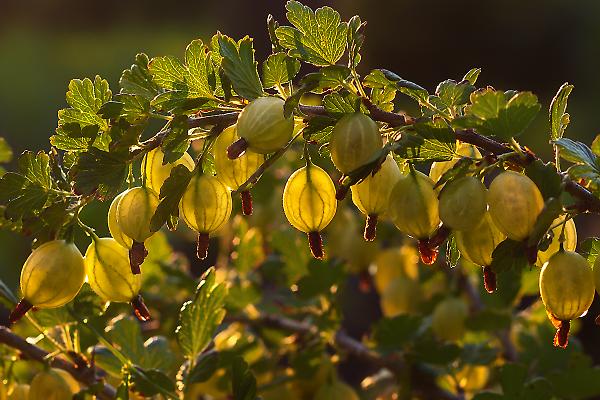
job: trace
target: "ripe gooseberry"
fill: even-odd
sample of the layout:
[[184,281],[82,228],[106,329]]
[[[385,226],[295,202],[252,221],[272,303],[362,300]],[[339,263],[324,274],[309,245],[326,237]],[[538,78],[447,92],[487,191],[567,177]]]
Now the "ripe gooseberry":
[[465,302],[458,298],[448,298],[437,304],[432,315],[431,327],[435,336],[442,340],[449,341],[458,341],[464,336],[465,330],[465,323],[468,313],[468,308]]
[[594,275],[590,266],[586,259],[577,253],[561,250],[552,256],[543,266],[540,274],[539,283],[541,298],[551,319],[557,328],[557,332],[554,341],[554,345],[563,348],[567,346],[570,326],[570,321],[581,316],[589,309],[594,297]]
[[8,391],[7,398],[9,400],[28,400],[29,398],[30,385],[26,384],[16,384]]
[[180,216],[189,227],[198,233],[197,246],[197,255],[199,259],[206,259],[208,252],[210,234],[218,230],[226,223],[230,216],[232,209],[232,201],[231,194],[227,187],[218,179],[215,176],[204,174],[193,176],[180,202],[179,207]]
[[[229,189],[236,190],[249,179],[264,161],[264,155],[248,151],[236,159],[232,160],[226,154],[228,146],[239,139],[236,126],[234,125],[225,129],[218,137],[213,146],[215,169],[217,173],[217,178],[223,182]],[[240,193],[242,200],[242,211],[244,215],[252,215],[252,198],[249,190],[245,190]]]
[[119,225],[117,221],[117,212],[118,204],[125,194],[127,192],[123,192],[115,197],[110,205],[107,218],[109,231],[112,237],[122,246],[128,249],[132,247],[133,243],[132,239],[124,234]]
[[69,373],[61,369],[51,368],[35,375],[30,385],[29,396],[30,399],[40,400],[44,399],[53,400],[62,400],[71,399],[74,395],[80,391],[80,385]]
[[475,228],[465,231],[459,231],[455,232],[456,243],[462,257],[475,264],[482,266],[484,270],[484,285],[487,291],[491,293],[495,291],[496,287],[495,273],[490,268],[493,252],[500,242],[506,239],[506,235],[499,230],[496,226],[488,212],[486,212],[482,220]]
[[319,388],[315,395],[314,400],[359,400],[359,397],[352,387],[345,383],[335,378],[332,382],[327,382]]
[[414,280],[404,277],[398,277],[389,283],[386,288],[380,296],[380,304],[383,315],[388,318],[392,318],[399,315],[406,314],[416,314],[418,311],[422,296],[421,288]]
[[481,221],[487,210],[487,203],[486,199],[487,191],[482,182],[478,179],[472,176],[465,176],[447,183],[442,190],[439,197],[439,214],[442,222],[454,230],[470,230],[477,226]]
[[[559,217],[553,221],[551,226],[559,225],[552,229],[552,239],[547,249],[543,251],[538,251],[536,265],[541,266],[554,254],[560,250],[560,243],[559,239],[562,230],[562,226],[561,222],[565,219]],[[562,243],[565,250],[571,251],[575,251],[577,244],[577,233],[575,224],[572,218],[565,223],[564,232],[564,237],[565,241]]]
[[250,150],[256,153],[265,154],[273,152],[283,147],[292,137],[294,126],[294,121],[292,116],[286,118],[284,115],[284,100],[277,97],[259,97],[246,106],[239,115],[237,122],[237,133],[240,138],[227,148],[227,154],[230,159],[235,159],[242,155],[246,150]]
[[376,123],[368,116],[359,112],[348,114],[341,118],[336,124],[331,134],[329,146],[332,160],[337,169],[344,174],[347,174],[370,161],[381,148],[383,144],[382,138]]
[[164,163],[164,153],[160,148],[156,148],[145,155],[141,164],[141,173],[144,177],[146,186],[153,190],[156,194],[160,194],[161,187],[165,181],[170,175],[172,169],[178,165],[184,165],[187,169],[191,171],[194,169],[195,165],[193,158],[186,152],[177,160],[171,163]]
[[116,222],[122,234],[133,240],[130,249],[129,254],[131,270],[135,275],[140,273],[140,266],[147,255],[147,251],[144,245],[144,241],[156,233],[150,229],[150,221],[156,210],[159,203],[159,199],[154,191],[148,187],[135,187],[124,192],[116,204]]
[[405,277],[414,280],[418,279],[418,264],[419,258],[416,250],[413,246],[407,245],[403,245],[399,247],[386,249],[380,252],[374,262],[375,271],[374,276],[374,284],[379,293],[383,293],[390,283],[399,277]]
[[283,206],[286,217],[292,226],[301,231],[307,233],[311,252],[315,258],[320,259],[324,258],[322,239],[320,233],[331,221],[335,215],[337,207],[337,202],[335,198],[335,187],[330,177],[324,170],[308,161],[307,165],[294,172],[289,178],[285,186],[283,194]]
[[505,171],[498,175],[491,183],[488,194],[489,212],[497,227],[512,240],[521,241],[527,238],[533,229],[536,221],[544,206],[544,200],[538,188],[532,180],[525,175],[512,171]]
[[94,237],[85,254],[84,263],[90,287],[106,302],[131,302],[137,317],[143,321],[149,320],[150,316],[139,293],[141,286],[141,275],[132,273],[130,268],[127,249],[122,246],[113,238],[100,238]]
[[11,323],[21,318],[28,310],[34,306],[38,308],[55,308],[60,307],[68,303],[77,295],[85,280],[83,257],[75,245],[64,240],[54,240],[44,243],[33,251],[23,265],[20,278],[20,287],[23,297],[12,312],[9,318]]
[[388,155],[378,171],[374,174],[370,175],[361,182],[351,187],[352,193],[352,200],[356,207],[367,217],[364,233],[364,239],[370,241],[375,240],[378,217],[384,213],[388,207],[390,194],[395,184],[402,175],[396,162],[392,156]]

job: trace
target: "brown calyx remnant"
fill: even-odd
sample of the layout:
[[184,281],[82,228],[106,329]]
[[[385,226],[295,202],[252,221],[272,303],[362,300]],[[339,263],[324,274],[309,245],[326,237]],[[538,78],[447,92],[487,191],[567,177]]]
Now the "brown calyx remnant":
[[323,242],[321,236],[319,232],[309,232],[308,235],[309,246],[312,254],[315,258],[320,260],[324,258]]
[[208,252],[210,241],[209,234],[207,233],[199,233],[197,239],[197,257],[201,260],[205,260],[208,256]]
[[138,242],[134,241],[130,250],[129,251],[129,257],[131,270],[134,275],[140,274],[141,272],[140,266],[144,261],[148,254],[148,252],[143,243]]
[[235,142],[230,145],[227,149],[227,155],[229,159],[233,160],[238,158],[243,154],[244,154],[247,149],[249,144],[246,139],[242,138],[240,138]]

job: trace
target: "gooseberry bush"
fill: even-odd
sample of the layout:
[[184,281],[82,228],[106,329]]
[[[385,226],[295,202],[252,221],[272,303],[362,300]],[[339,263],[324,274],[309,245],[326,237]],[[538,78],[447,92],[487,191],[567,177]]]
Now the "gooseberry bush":
[[[566,103],[574,86],[563,84],[549,106],[548,139],[555,158],[548,163],[517,141],[543,108],[534,93],[477,86],[480,69],[471,69],[463,78],[443,80],[432,92],[385,69],[363,70],[360,59],[366,24],[357,15],[346,21],[329,6],[314,10],[296,1],[286,2],[288,25],[266,18],[273,53],[258,63],[250,36],[237,40],[219,32],[207,40],[196,39],[186,47],[184,57],[138,55],[113,89],[100,77],[72,80],[48,150],[22,153],[13,172],[2,171],[0,182],[0,228],[32,238],[32,253],[23,264],[18,291],[8,281],[0,285],[5,320],[0,328],[2,399],[84,398],[251,399],[585,399],[600,395],[600,374],[576,336],[600,285],[599,239],[578,240],[574,218],[600,212],[600,141],[588,145],[563,137],[570,122]],[[0,161],[10,163],[11,149],[1,140]]]

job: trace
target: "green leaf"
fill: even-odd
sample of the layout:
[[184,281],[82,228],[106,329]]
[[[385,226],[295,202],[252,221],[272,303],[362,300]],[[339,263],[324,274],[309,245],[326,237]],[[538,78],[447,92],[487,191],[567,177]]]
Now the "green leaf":
[[136,55],[134,63],[130,68],[123,71],[119,82],[121,89],[121,93],[127,94],[135,96],[139,96],[149,102],[159,93],[159,87],[154,82],[148,67],[150,61],[147,55],[143,53],[140,53]]
[[460,258],[460,252],[458,249],[456,240],[455,235],[451,234],[451,235],[447,241],[446,254],[446,260],[449,266],[453,268],[457,266]]
[[414,316],[400,315],[393,318],[383,318],[377,323],[374,329],[373,336],[377,349],[385,353],[393,352],[402,350],[406,344],[413,340],[417,334],[422,321],[421,318]]
[[471,85],[475,84],[481,72],[481,68],[473,68],[467,72],[463,78],[463,81],[468,81]]
[[594,265],[596,259],[600,253],[600,238],[593,237],[584,239],[580,244],[580,250],[582,255],[586,258],[590,265]]
[[348,23],[348,40],[347,38],[348,46],[347,44],[348,49],[349,67],[355,68],[360,62],[361,58],[360,51],[364,42],[364,35],[362,32],[366,23],[361,21],[360,17],[357,15],[351,18]]
[[191,384],[200,382],[204,382],[211,378],[217,370],[219,366],[220,357],[218,352],[207,352],[202,354],[197,358],[193,368],[190,372],[189,370],[187,381]]
[[549,113],[550,113],[551,133],[551,140],[561,139],[570,121],[569,113],[566,113],[568,98],[574,87],[575,86],[564,83],[558,90],[551,103]]
[[525,167],[525,173],[536,185],[545,199],[554,198],[558,198],[562,191],[562,178],[552,163],[545,163],[541,160],[537,160]]
[[492,263],[490,266],[494,272],[499,273],[510,270],[520,271],[528,265],[527,259],[524,253],[524,247],[522,242],[514,241],[510,239],[506,239],[497,246],[492,255]]
[[509,327],[512,321],[512,315],[508,312],[487,308],[469,317],[466,322],[466,325],[469,330],[478,331],[488,331],[492,332],[501,330]]
[[525,366],[518,364],[506,364],[501,368],[500,375],[500,383],[502,387],[505,396],[512,396],[508,398],[516,398],[520,393],[525,383],[527,376],[527,369]]
[[177,116],[169,123],[169,130],[163,141],[161,148],[164,153],[163,163],[173,163],[183,156],[189,147],[188,126],[188,117],[184,115],[182,116]]
[[401,139],[396,144],[398,147],[393,151],[403,158],[416,162],[435,160],[436,161],[445,161],[450,160],[454,157],[456,148],[456,141],[454,133],[441,118],[417,123],[412,126],[416,134],[408,131],[403,132]]
[[567,161],[577,164],[583,164],[592,167],[597,171],[599,170],[598,165],[597,157],[593,152],[586,144],[566,138],[561,138],[552,142],[560,149],[560,156]]
[[341,118],[345,114],[351,114],[361,110],[361,98],[354,94],[349,92],[341,93],[337,92],[326,95],[323,99],[323,105],[328,113],[337,118]]
[[256,400],[257,386],[256,379],[249,369],[247,364],[242,357],[237,357],[233,360],[232,367],[232,376],[233,400]]
[[439,84],[436,89],[436,94],[447,108],[466,104],[469,100],[471,94],[476,90],[474,86],[467,81],[463,81],[459,83],[453,80],[446,80]]
[[529,92],[521,92],[517,93],[496,91],[488,88],[474,92],[470,95],[471,103],[465,110],[465,116],[456,118],[453,122],[454,126],[460,128],[470,128],[475,129],[481,134],[489,136],[497,136],[503,138],[509,138],[518,136],[526,129],[536,116],[541,107],[535,95]]
[[263,81],[265,88],[271,88],[282,85],[291,81],[300,70],[300,62],[284,53],[280,52],[280,53],[271,54],[263,64]]
[[76,164],[71,171],[74,177],[75,183],[75,190],[79,193],[87,195],[96,192],[103,197],[108,197],[120,190],[126,179],[128,174],[128,161],[129,153],[126,151],[108,152],[92,147],[89,151],[82,153],[79,157]]
[[236,93],[249,100],[256,99],[264,94],[262,84],[260,80],[254,55],[253,39],[247,36],[241,39],[236,43],[233,39],[225,35],[219,34],[218,39],[220,54],[223,58],[222,63],[223,70],[230,81]]
[[170,176],[166,179],[161,188],[159,196],[160,202],[154,214],[151,219],[150,225],[151,231],[158,231],[171,217],[178,218],[178,209],[179,203],[193,175],[184,165],[176,165],[171,171]]
[[96,125],[100,131],[105,131],[108,127],[108,121],[104,119],[97,114],[101,107],[106,103],[111,100],[112,94],[107,81],[98,76],[96,76],[93,82],[88,77],[83,80],[77,79],[72,80],[69,84],[69,90],[66,95],[66,100],[70,108],[60,110],[58,113],[59,122],[58,123],[59,127],[72,123],[77,124],[82,128],[87,126]]
[[18,172],[9,172],[3,175],[0,181],[0,204],[6,205],[5,214],[11,220],[16,221],[20,219],[24,216],[32,215],[42,209],[49,199],[49,193],[52,188],[52,180],[50,174],[49,158],[46,153],[40,152],[35,154],[26,150],[19,159],[18,164]]
[[140,123],[148,119],[150,111],[150,103],[147,99],[140,95],[124,94],[119,94],[114,96],[115,99],[122,104],[122,108],[120,112],[119,116],[123,118],[130,123]]
[[385,79],[389,82],[393,83],[400,92],[414,99],[420,104],[427,103],[428,99],[428,94],[427,90],[417,84],[406,80],[394,73],[384,69],[379,70],[380,74],[374,71],[371,74],[375,74],[375,78],[378,82],[383,83]]
[[550,198],[546,201],[543,209],[537,218],[533,228],[527,240],[527,246],[538,246],[538,245],[553,223],[556,218],[562,213],[562,205],[559,199],[555,198]]
[[297,1],[288,1],[286,5],[288,20],[294,27],[283,26],[276,29],[276,34],[280,45],[289,50],[290,55],[317,66],[334,65],[343,55],[346,49],[348,25],[341,21],[340,14],[336,11],[329,7],[321,7],[315,11]]
[[175,383],[164,372],[154,369],[143,370],[137,367],[130,369],[131,375],[131,381],[137,391],[144,394],[144,397],[149,397],[167,392],[176,398],[175,392],[176,388]]
[[11,161],[13,157],[13,152],[6,140],[2,137],[0,137],[0,163],[7,163]]
[[144,343],[139,323],[131,317],[121,315],[111,321],[105,330],[108,338],[110,341],[126,358],[134,363],[139,364],[145,355]]
[[287,283],[292,284],[296,282],[308,273],[307,267],[309,260],[309,255],[304,251],[306,244],[305,239],[300,239],[298,235],[288,229],[281,229],[271,236],[271,245],[281,256],[284,262],[284,273],[287,279]]
[[600,394],[600,367],[595,367],[591,368],[587,367],[580,367],[576,368],[567,368],[564,370],[550,374],[549,378],[553,384],[555,394],[563,398],[574,399],[586,399],[597,398]]
[[180,312],[178,325],[176,332],[178,342],[183,352],[188,359],[194,359],[207,348],[210,343],[215,332],[225,315],[225,310],[223,307],[227,291],[225,284],[221,283],[216,283],[216,275],[213,267],[204,274],[198,286],[194,299],[185,303],[182,307]]
[[298,286],[298,295],[304,299],[309,299],[322,294],[330,294],[330,290],[332,286],[340,284],[344,276],[343,265],[336,262],[331,262],[324,267],[321,262],[315,260],[311,260],[308,264],[308,274],[300,279],[297,284]]

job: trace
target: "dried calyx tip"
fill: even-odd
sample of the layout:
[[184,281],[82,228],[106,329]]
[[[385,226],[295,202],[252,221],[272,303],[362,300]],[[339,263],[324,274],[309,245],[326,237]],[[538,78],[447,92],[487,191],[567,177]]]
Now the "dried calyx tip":
[[344,200],[348,192],[348,187],[344,185],[340,185],[336,190],[335,195],[336,200],[340,201]]
[[242,214],[246,216],[248,216],[252,215],[253,211],[253,205],[251,192],[249,190],[245,190],[241,192],[240,191],[242,210]]
[[421,261],[424,263],[422,264],[430,265],[434,264],[437,259],[439,252],[439,247],[431,248],[428,239],[423,239],[418,241],[418,245],[417,245]]
[[378,216],[375,214],[371,214],[373,215],[368,215],[366,219],[366,223],[364,233],[364,239],[367,241],[373,241],[376,237],[376,231],[378,220]]
[[12,324],[16,322],[22,318],[33,306],[30,302],[25,299],[23,299],[19,301],[19,302],[15,307],[11,313],[9,317],[9,322]]
[[209,234],[207,233],[200,233],[198,234],[197,243],[197,257],[201,260],[205,260],[208,256],[208,252],[210,241]]
[[554,338],[554,346],[557,347],[566,348],[568,344],[568,339],[570,328],[570,321],[561,321]]
[[235,142],[230,145],[227,149],[227,155],[229,159],[233,160],[238,158],[247,150],[248,146],[248,142],[244,138],[240,138]]
[[324,259],[323,243],[322,238],[319,232],[309,232],[308,235],[308,239],[311,252],[313,256],[317,259]]
[[148,321],[152,318],[149,311],[142,297],[139,293],[131,302],[134,312],[136,316],[139,320],[143,322]]
[[483,278],[485,290],[489,293],[494,293],[497,287],[496,274],[493,270],[492,270],[490,266],[485,266],[483,269]]
[[134,241],[130,250],[129,251],[129,257],[131,270],[134,275],[140,274],[141,272],[140,266],[144,261],[148,254],[148,252],[143,243],[137,242]]

